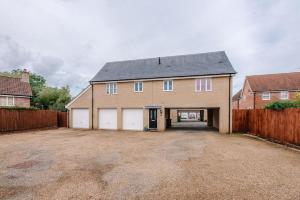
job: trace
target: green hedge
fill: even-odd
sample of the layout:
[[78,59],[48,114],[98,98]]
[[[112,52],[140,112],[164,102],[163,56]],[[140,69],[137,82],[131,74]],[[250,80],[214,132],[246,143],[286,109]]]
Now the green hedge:
[[279,110],[281,110],[287,108],[300,108],[300,102],[298,101],[277,101],[270,103],[265,106],[266,109]]
[[1,107],[0,105],[0,109],[15,110],[40,110],[40,109],[33,107]]

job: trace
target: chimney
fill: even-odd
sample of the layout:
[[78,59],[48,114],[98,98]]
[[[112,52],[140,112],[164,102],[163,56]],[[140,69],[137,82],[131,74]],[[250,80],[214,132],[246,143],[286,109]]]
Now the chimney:
[[21,80],[22,82],[26,82],[29,83],[29,71],[28,73],[27,69],[24,69],[21,76]]

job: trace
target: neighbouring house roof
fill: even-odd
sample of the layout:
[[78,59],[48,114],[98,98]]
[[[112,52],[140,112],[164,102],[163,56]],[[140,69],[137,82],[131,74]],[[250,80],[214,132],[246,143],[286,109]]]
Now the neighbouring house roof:
[[246,79],[248,82],[252,91],[254,92],[271,91],[283,91],[300,90],[300,72],[293,72],[291,73],[285,73],[271,74],[259,75],[247,76]]
[[236,101],[240,99],[241,97],[242,90],[240,90],[232,97],[232,101]]
[[21,78],[17,78],[0,75],[0,95],[4,95],[23,96],[32,96],[32,91],[29,83],[21,81]]
[[195,54],[152,58],[135,60],[131,60],[114,62],[110,62],[106,63],[100,71],[96,75],[91,81],[92,82],[118,81],[123,80],[153,79],[159,78],[180,77],[211,75],[232,74],[236,73],[231,64],[224,51],[220,51],[216,52],[205,53]]

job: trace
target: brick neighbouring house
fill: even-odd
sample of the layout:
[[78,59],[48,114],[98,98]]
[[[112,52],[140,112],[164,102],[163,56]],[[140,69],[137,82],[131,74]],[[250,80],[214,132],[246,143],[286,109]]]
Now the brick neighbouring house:
[[240,98],[242,90],[239,90],[232,98],[232,105],[233,109],[239,109],[240,107],[239,103],[240,105]]
[[29,74],[30,73],[25,70],[24,70],[20,78],[11,77],[2,75],[0,75],[0,107],[10,107],[14,106],[19,107],[30,107],[30,99],[32,95],[32,92],[31,87],[29,81]]
[[274,101],[283,100],[294,100],[298,92],[300,92],[300,72],[293,72],[289,73],[270,74],[260,75],[246,76],[244,83],[243,88],[233,96],[233,109],[257,109],[264,108],[265,105]]

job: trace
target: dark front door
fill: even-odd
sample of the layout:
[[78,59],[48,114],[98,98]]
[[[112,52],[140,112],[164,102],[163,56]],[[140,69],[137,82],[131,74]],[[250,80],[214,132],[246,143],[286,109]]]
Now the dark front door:
[[149,109],[149,126],[150,130],[152,128],[157,128],[157,109]]

